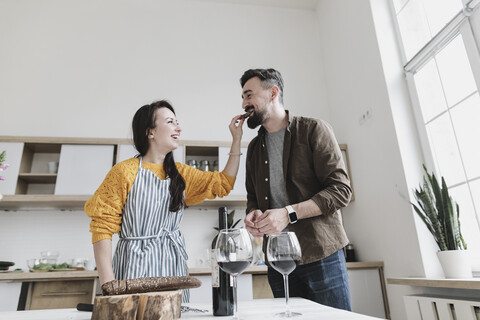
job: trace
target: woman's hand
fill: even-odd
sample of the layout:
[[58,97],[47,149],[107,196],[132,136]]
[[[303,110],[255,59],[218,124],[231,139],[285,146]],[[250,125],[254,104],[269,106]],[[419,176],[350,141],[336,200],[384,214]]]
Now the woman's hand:
[[233,117],[229,125],[229,129],[232,135],[233,140],[231,146],[228,160],[223,171],[232,177],[236,177],[238,171],[241,153],[241,140],[243,133],[242,127],[245,119],[240,119],[240,115]]
[[243,133],[243,125],[245,121],[245,119],[241,119],[241,115],[240,115],[233,117],[229,126],[229,129],[232,135],[234,141],[240,141],[242,137]]

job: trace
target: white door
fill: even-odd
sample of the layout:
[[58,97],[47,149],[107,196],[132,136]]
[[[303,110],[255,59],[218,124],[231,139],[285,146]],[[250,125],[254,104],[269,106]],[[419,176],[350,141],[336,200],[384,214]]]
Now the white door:
[[2,142],[0,145],[0,153],[6,150],[6,154],[4,164],[8,164],[8,168],[4,171],[0,171],[0,176],[4,176],[6,180],[0,181],[0,194],[9,195],[14,195],[17,183],[20,166],[24,143]]
[[385,312],[381,284],[378,269],[361,269],[357,270],[348,270],[351,298],[352,311],[358,313],[381,318],[385,318]]
[[60,156],[57,180],[55,190],[55,195],[92,195],[100,185],[109,171],[112,167],[114,161],[113,157],[114,145],[62,145]]
[[117,155],[117,163],[118,163],[131,158],[138,154],[138,152],[132,144],[129,144],[125,145],[120,145],[118,146]]

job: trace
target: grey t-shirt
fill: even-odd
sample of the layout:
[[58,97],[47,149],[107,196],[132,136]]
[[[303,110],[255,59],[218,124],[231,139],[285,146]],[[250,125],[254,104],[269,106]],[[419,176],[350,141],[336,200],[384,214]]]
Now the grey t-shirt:
[[270,201],[270,209],[281,208],[285,207],[288,204],[286,200],[286,189],[283,171],[283,153],[284,143],[285,129],[272,133],[266,133],[266,141],[269,163],[269,171],[270,193],[269,197]]

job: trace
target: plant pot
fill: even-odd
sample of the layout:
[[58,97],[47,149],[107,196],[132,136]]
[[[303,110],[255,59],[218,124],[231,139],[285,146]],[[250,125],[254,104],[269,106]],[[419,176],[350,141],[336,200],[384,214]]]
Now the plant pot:
[[466,250],[449,250],[447,251],[438,251],[437,254],[438,257],[446,278],[472,278],[472,267],[469,252]]

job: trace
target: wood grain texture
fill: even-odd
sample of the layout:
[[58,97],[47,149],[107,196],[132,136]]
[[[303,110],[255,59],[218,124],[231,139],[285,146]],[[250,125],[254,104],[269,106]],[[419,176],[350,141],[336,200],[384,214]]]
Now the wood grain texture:
[[117,296],[97,297],[96,296],[91,320],[123,319],[124,320],[136,320],[138,306],[140,297],[137,295],[121,295]]
[[182,293],[180,289],[175,291],[156,292],[140,294],[140,298],[137,313],[137,320],[171,320],[181,318],[181,301]]
[[181,306],[182,290],[176,290],[174,291],[151,292],[149,293],[131,294],[96,297],[92,314],[92,320],[122,319],[123,320],[168,320],[179,319],[181,315]]
[[201,286],[201,281],[195,277],[187,276],[174,276],[170,277],[151,277],[123,280],[116,280],[110,281],[102,285],[102,292],[104,296],[114,295],[141,293],[164,291],[168,291],[182,289],[196,288]]

